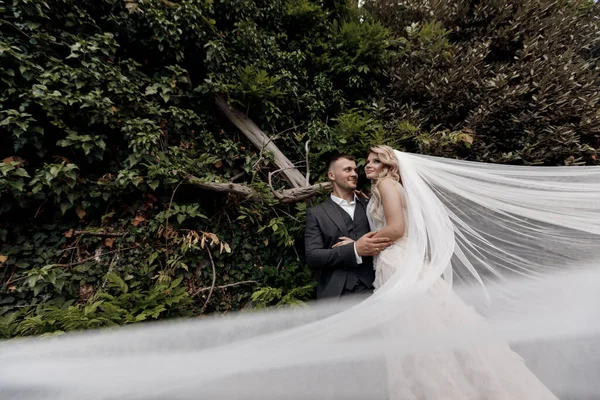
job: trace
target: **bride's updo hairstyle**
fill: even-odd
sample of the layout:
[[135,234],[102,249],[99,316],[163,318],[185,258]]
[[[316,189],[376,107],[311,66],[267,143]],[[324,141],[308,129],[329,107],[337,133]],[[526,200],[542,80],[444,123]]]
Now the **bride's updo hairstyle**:
[[392,179],[401,183],[398,161],[393,149],[389,146],[385,145],[378,145],[371,148],[369,154],[375,153],[379,160],[383,165],[383,169],[377,178],[372,181],[373,183],[371,189],[372,195],[375,202],[375,208],[377,209],[381,204],[381,197],[379,191],[379,184],[385,179]]

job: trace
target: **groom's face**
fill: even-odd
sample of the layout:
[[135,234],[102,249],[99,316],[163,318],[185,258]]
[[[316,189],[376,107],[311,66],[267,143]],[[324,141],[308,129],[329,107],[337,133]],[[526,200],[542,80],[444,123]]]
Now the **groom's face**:
[[355,162],[344,158],[340,158],[331,165],[328,174],[329,179],[342,190],[355,190],[357,186],[358,174],[358,170]]

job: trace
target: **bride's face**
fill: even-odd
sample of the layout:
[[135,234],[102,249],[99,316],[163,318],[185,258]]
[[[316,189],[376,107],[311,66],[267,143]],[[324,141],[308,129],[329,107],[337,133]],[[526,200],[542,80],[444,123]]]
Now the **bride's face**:
[[367,160],[365,167],[365,171],[367,179],[377,179],[382,172],[384,168],[384,164],[380,160],[376,153],[370,153]]

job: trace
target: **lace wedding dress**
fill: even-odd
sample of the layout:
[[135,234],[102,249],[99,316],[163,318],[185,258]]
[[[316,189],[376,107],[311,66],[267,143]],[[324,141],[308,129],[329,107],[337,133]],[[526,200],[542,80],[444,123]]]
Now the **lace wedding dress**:
[[[427,351],[420,350],[417,354],[401,358],[387,357],[389,400],[543,400],[558,399],[527,368],[522,359],[501,340],[490,334],[490,341],[484,345],[465,347],[458,346],[455,350]],[[474,331],[481,332],[485,324],[484,318],[459,298],[441,277],[423,296],[424,300],[402,316],[402,324],[384,330],[383,335],[398,338],[427,334],[442,334],[455,328],[473,327]],[[405,235],[373,259],[376,275],[374,285],[377,290],[395,274],[401,274],[407,266],[401,261],[407,259],[406,254],[411,248],[411,236]],[[386,225],[383,207],[375,207],[374,202],[370,201],[366,211],[372,231],[379,231]],[[409,216],[406,206],[406,192],[399,182],[398,188],[404,201],[403,209],[406,227]]]

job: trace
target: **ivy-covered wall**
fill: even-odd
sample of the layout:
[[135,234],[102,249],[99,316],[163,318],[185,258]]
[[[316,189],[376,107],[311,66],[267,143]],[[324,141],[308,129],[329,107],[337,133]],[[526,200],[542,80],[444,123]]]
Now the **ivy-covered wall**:
[[[360,9],[352,2],[296,0],[52,0],[6,0],[0,4],[0,338],[93,328],[148,320],[302,302],[313,297],[314,275],[303,263],[303,227],[307,203],[280,204],[268,184],[268,176],[277,170],[271,153],[255,147],[215,104],[216,95],[227,96],[230,106],[246,114],[299,169],[305,174],[305,143],[310,140],[311,183],[324,179],[324,159],[333,151],[351,152],[362,158],[371,144],[384,143],[410,151],[491,162],[556,165],[595,164],[600,142],[599,7],[590,1],[441,1],[368,2]],[[210,191],[193,182],[235,183],[252,188],[259,198]],[[275,189],[290,187],[278,172],[272,182]]]

